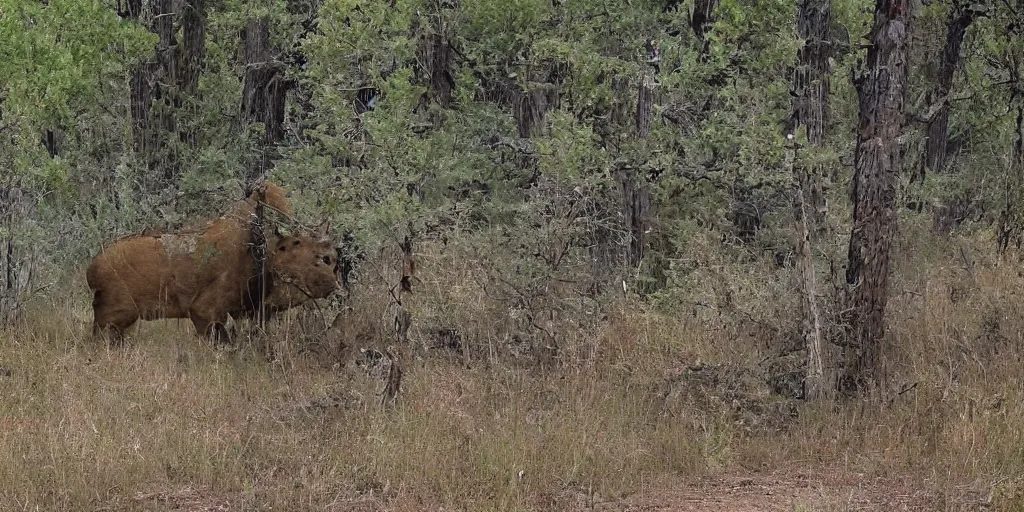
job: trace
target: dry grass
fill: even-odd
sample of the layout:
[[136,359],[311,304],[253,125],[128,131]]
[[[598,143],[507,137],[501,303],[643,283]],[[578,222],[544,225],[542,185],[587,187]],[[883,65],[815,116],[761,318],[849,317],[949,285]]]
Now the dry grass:
[[[1024,508],[1024,392],[1021,367],[1024,336],[1020,298],[1024,285],[1018,266],[987,259],[988,246],[965,239],[951,245],[930,240],[914,241],[914,262],[902,249],[893,287],[890,327],[901,396],[885,403],[797,404],[798,418],[773,423],[759,407],[782,400],[752,392],[737,398],[723,390],[701,388],[705,374],[724,389],[763,377],[763,359],[778,349],[780,333],[791,317],[785,276],[762,266],[746,268],[736,282],[693,288],[690,301],[719,307],[682,307],[672,315],[620,298],[573,310],[549,303],[550,315],[524,336],[539,350],[548,331],[558,340],[558,352],[544,357],[518,357],[501,352],[523,325],[503,294],[482,285],[485,264],[455,252],[424,248],[417,294],[406,300],[415,320],[408,346],[389,339],[386,288],[361,283],[343,340],[351,349],[338,365],[331,345],[310,353],[298,327],[271,332],[286,356],[273,362],[257,342],[232,353],[203,344],[175,322],[143,324],[126,347],[109,349],[84,338],[87,301],[82,291],[40,302],[16,328],[0,335],[0,386],[0,506],[5,510],[540,510],[585,508],[717,475],[801,468],[842,479],[867,478],[884,494],[918,496],[927,509],[958,511],[987,503],[1002,511]],[[380,385],[351,364],[354,347],[394,346],[406,373],[396,407],[381,407],[377,395]],[[437,327],[459,327],[465,351],[447,357],[422,347]],[[794,502],[792,510],[857,510],[854,500],[823,494],[820,500]],[[728,315],[718,300],[722,286],[732,286],[745,314]],[[699,361],[737,370],[737,381],[689,368]]]

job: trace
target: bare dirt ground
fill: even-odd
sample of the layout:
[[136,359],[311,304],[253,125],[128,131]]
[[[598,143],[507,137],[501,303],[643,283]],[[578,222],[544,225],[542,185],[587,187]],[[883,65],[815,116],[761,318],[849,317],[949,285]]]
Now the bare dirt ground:
[[844,475],[826,471],[815,472],[795,470],[784,472],[780,471],[763,474],[729,474],[706,478],[699,481],[653,488],[618,501],[596,505],[593,509],[620,512],[696,512],[711,511],[726,512],[865,511],[931,511],[944,509],[935,496],[909,481],[896,479],[874,479],[856,475]]
[[[759,473],[740,474],[730,473],[693,480],[667,480],[651,485],[648,489],[617,499],[610,499],[578,490],[567,490],[547,503],[538,503],[537,510],[624,512],[716,512],[885,511],[992,510],[990,500],[981,492],[971,489],[953,489],[948,491],[944,499],[927,490],[926,482],[904,478],[879,478],[824,469],[815,470],[793,469]],[[174,491],[139,494],[101,510],[164,510],[199,512],[254,510],[252,500],[241,496],[217,495],[190,488]],[[335,512],[349,511],[430,510],[430,506],[413,499],[385,500],[372,494],[338,500],[328,510]]]

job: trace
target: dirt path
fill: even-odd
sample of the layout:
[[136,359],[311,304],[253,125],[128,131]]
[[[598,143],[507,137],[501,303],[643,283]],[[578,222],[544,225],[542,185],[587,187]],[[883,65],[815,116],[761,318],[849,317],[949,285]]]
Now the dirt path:
[[[585,493],[566,491],[549,507],[538,507],[543,509],[572,511],[625,512],[863,512],[929,511],[952,510],[961,511],[992,510],[983,494],[965,489],[948,491],[946,501],[928,491],[920,480],[915,481],[905,478],[877,478],[837,471],[797,469],[756,474],[729,474],[693,480],[665,481],[648,489],[618,500],[604,500],[598,495],[589,500]],[[141,494],[120,503],[128,509],[152,509],[197,512],[244,510],[240,496],[214,496],[189,488],[172,492]],[[372,495],[348,500],[340,500],[326,510],[333,512],[370,512],[409,509],[401,503],[390,503]],[[119,506],[101,510],[126,510]]]
[[961,489],[950,494],[955,497],[955,503],[945,503],[921,483],[902,478],[871,478],[860,475],[827,471],[792,470],[787,472],[777,471],[765,474],[725,475],[687,482],[681,481],[654,487],[621,500],[594,504],[592,509],[608,512],[765,512],[832,511],[887,511],[986,510],[988,506],[983,497],[976,493]]

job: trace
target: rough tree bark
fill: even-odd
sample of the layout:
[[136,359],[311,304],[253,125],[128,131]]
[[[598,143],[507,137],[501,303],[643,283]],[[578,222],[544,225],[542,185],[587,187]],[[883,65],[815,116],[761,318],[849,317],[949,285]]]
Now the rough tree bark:
[[[143,62],[136,68],[130,81],[133,142],[135,153],[146,162],[147,167],[159,177],[150,188],[157,190],[173,182],[178,172],[178,164],[173,145],[169,144],[170,134],[174,133],[175,123],[174,111],[177,100],[177,44],[174,27],[173,0],[153,0],[152,5],[152,19],[148,28],[159,37],[154,58]],[[142,2],[138,0],[129,0],[124,4],[118,4],[119,15],[141,21]]]
[[[794,215],[797,231],[795,247],[797,269],[800,281],[802,313],[801,330],[806,352],[806,371],[804,395],[807,400],[815,400],[831,394],[832,378],[827,372],[825,345],[822,334],[822,326],[817,299],[818,291],[812,245],[818,241],[821,233],[826,225],[827,206],[822,185],[822,173],[820,167],[810,168],[806,165],[795,162],[797,142],[793,133],[788,135],[792,145],[791,163],[796,183],[794,194]],[[797,66],[794,74],[793,127],[805,126],[808,145],[819,147],[824,140],[827,123],[829,84],[828,60],[831,54],[829,37],[830,15],[830,0],[801,0],[797,20],[798,34],[805,41],[797,56]]]
[[134,71],[130,80],[131,110],[133,144],[136,154],[143,157],[148,154],[149,144],[149,122],[152,99],[149,80],[151,66],[149,62],[141,62]]
[[[646,245],[645,240],[650,224],[652,204],[650,186],[644,176],[631,166],[620,168],[616,176],[622,198],[622,216],[629,238],[626,250],[626,264],[631,267],[638,267],[643,260]],[[654,99],[654,78],[646,72],[641,75],[637,95],[637,105],[635,115],[636,139],[641,140],[647,138],[650,133]]]
[[[824,141],[828,117],[828,99],[830,88],[830,78],[829,61],[832,56],[832,45],[830,37],[831,9],[830,0],[801,0],[797,21],[798,35],[806,42],[798,51],[794,82],[793,125],[805,127],[807,142],[814,147],[820,146]],[[821,168],[809,169],[809,187],[803,191],[810,210],[811,233],[820,236],[826,229],[827,205]]]
[[198,91],[198,83],[203,70],[203,61],[205,57],[205,44],[206,22],[205,8],[206,0],[189,0],[182,5],[181,19],[182,35],[178,81],[180,91],[188,95],[195,95]]
[[939,173],[944,170],[947,159],[948,127],[950,96],[955,71],[959,63],[962,43],[967,29],[979,14],[974,3],[957,1],[950,9],[946,40],[940,59],[938,76],[933,89],[929,95],[929,103],[939,104],[937,112],[928,120],[924,167],[921,172],[920,177],[922,183],[927,172]]
[[721,0],[695,0],[694,9],[691,17],[690,24],[700,44],[700,53],[701,59],[705,59],[708,49],[708,42],[705,36],[715,21],[714,13]]
[[534,87],[527,91],[518,91],[513,100],[513,116],[516,121],[518,133],[521,138],[529,138],[536,134],[544,125],[544,120],[547,112],[557,108],[559,99],[557,85],[543,84]]
[[117,0],[116,5],[116,10],[119,16],[123,19],[129,19],[138,20],[141,14],[142,6],[142,0]]
[[15,179],[0,185],[0,326],[8,324],[16,319],[23,303],[24,296],[29,290],[34,278],[35,264],[35,256],[32,244],[18,238],[23,226],[23,221],[31,217],[34,207],[31,201]]
[[888,296],[890,252],[897,225],[895,191],[900,164],[898,141],[904,118],[904,104],[908,69],[907,46],[909,40],[910,0],[876,0],[873,27],[871,31],[866,66],[855,79],[859,102],[859,119],[854,174],[851,185],[853,217],[846,276],[849,338],[844,345],[844,366],[838,389],[845,394],[858,395],[876,389],[885,392],[886,380],[884,319]]
[[997,238],[999,255],[1003,255],[1012,242],[1019,249],[1021,241],[1021,230],[1020,199],[1021,191],[1024,186],[1024,106],[1018,106],[1016,121],[1016,136],[1010,160],[1010,164],[1006,169],[1006,175],[1004,179],[1004,205],[1000,215],[999,226]]
[[418,35],[417,58],[417,73],[421,81],[428,84],[434,101],[446,108],[450,107],[455,84],[453,72],[455,56],[451,42],[453,37],[441,13],[437,13],[433,18],[437,20],[437,27],[431,27],[424,23]]
[[511,100],[513,111],[520,137],[527,138],[537,134],[544,127],[546,114],[559,108],[562,86],[569,74],[568,66],[564,63],[548,61],[528,64],[523,74],[526,80],[526,87],[522,88],[514,83],[511,87],[512,91]]
[[629,237],[626,249],[626,264],[631,267],[638,267],[644,258],[645,238],[650,219],[651,199],[649,186],[643,178],[631,166],[617,170],[616,177],[622,199],[622,218]]
[[644,139],[650,134],[654,97],[652,79],[648,76],[644,74],[638,87],[638,93],[636,119],[637,138]]
[[248,20],[243,34],[246,71],[244,79],[240,119],[247,125],[254,123],[263,123],[263,133],[259,154],[251,159],[245,170],[244,183],[244,197],[248,197],[272,166],[275,153],[274,146],[283,139],[284,133],[283,129],[286,94],[291,85],[284,77],[285,64],[274,57],[270,43],[269,23],[267,18],[261,17]]
[[[818,293],[816,270],[813,257],[810,223],[806,193],[811,187],[811,171],[804,166],[790,162],[797,182],[794,192],[794,215],[796,227],[796,241],[795,246],[796,262],[801,294],[801,306],[802,312],[801,331],[806,353],[806,373],[804,383],[804,399],[815,400],[831,395],[833,378],[828,371],[826,346],[823,339],[821,317],[817,299]],[[796,144],[794,139],[791,159],[796,160]]]
[[55,157],[59,154],[61,145],[59,141],[60,137],[55,130],[48,129],[43,132],[42,142],[48,153],[51,158]]

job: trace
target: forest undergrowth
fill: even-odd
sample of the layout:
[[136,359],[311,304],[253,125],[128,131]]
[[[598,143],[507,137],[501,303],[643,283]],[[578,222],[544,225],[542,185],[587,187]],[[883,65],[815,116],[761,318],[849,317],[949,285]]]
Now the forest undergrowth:
[[[36,298],[18,325],[0,335],[0,387],[7,398],[0,413],[0,501],[12,510],[266,510],[552,510],[579,509],[718,474],[752,474],[796,466],[891,481],[909,480],[921,493],[922,510],[963,510],[986,504],[1003,511],[1020,505],[1024,495],[1021,425],[1024,420],[1024,399],[1019,370],[1024,349],[1021,301],[1024,277],[1014,260],[998,261],[982,235],[938,239],[910,225],[899,242],[888,319],[895,379],[889,398],[804,404],[786,381],[785,350],[798,318],[784,285],[790,270],[750,265],[704,269],[733,274],[728,289],[712,292],[695,287],[690,301],[671,309],[614,289],[573,312],[516,311],[484,275],[502,256],[474,260],[465,245],[420,244],[420,274],[413,294],[402,298],[413,319],[405,342],[390,330],[391,295],[383,282],[367,277],[352,286],[341,331],[327,329],[331,305],[294,312],[271,324],[267,335],[241,339],[234,351],[198,340],[183,321],[148,322],[137,327],[124,347],[109,347],[87,337],[90,312],[81,272],[71,272],[61,287]],[[395,404],[381,404],[381,382],[366,372],[369,350],[388,351],[404,372]],[[796,510],[852,510],[847,502],[822,498]],[[363,266],[388,269],[387,261],[370,259]],[[551,289],[552,304],[573,299]]]
[[[256,3],[203,0],[0,0],[0,510],[771,510],[1024,510],[1022,267],[1018,250],[1024,238],[1024,0],[911,2],[907,0],[470,0],[277,0]],[[249,228],[257,260],[262,239],[327,223],[348,285],[345,295],[290,310],[262,329],[234,320],[235,344],[201,341],[185,321],[144,321],[121,347],[91,339],[92,306],[84,275],[91,258],[120,237],[141,233],[173,233],[216,217],[269,180],[285,188],[292,215],[260,217]]]

